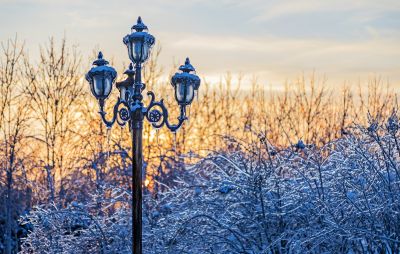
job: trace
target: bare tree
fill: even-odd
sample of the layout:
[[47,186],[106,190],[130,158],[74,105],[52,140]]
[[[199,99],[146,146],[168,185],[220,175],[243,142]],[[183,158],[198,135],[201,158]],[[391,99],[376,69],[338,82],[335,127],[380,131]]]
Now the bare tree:
[[13,196],[14,180],[15,174],[17,170],[21,165],[18,161],[23,159],[23,154],[22,147],[27,134],[27,130],[29,117],[29,108],[28,104],[21,103],[21,101],[26,101],[21,84],[20,61],[22,57],[24,46],[20,45],[16,37],[13,39],[1,44],[2,48],[2,53],[0,59],[0,130],[1,136],[0,140],[1,146],[0,150],[1,154],[1,163],[2,167],[6,173],[6,181],[5,224],[5,254],[11,254],[16,245],[13,238],[14,212],[16,204]]
[[46,173],[50,200],[54,202],[56,193],[55,178],[59,181],[59,195],[62,199],[65,190],[63,185],[66,169],[72,166],[65,163],[73,156],[74,150],[73,142],[76,141],[71,135],[74,129],[79,128],[75,124],[78,116],[77,111],[79,99],[83,93],[80,70],[80,57],[76,49],[67,47],[66,39],[62,40],[61,44],[58,49],[52,37],[48,46],[41,48],[40,55],[40,61],[36,66],[32,65],[29,61],[25,61],[25,68],[26,80],[29,84],[29,88],[27,92],[32,103],[32,109],[39,128],[35,134],[37,140],[41,143],[44,148],[44,154],[41,155],[41,163]]

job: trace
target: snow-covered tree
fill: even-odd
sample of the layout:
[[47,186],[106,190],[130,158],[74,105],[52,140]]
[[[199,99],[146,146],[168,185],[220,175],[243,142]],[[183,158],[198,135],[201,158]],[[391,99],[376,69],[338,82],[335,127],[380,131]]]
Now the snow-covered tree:
[[[193,165],[188,165],[176,174],[173,184],[163,185],[163,191],[159,191],[156,196],[146,193],[144,208],[144,248],[146,253],[329,253],[333,252],[348,253],[396,253],[400,247],[400,148],[398,135],[399,123],[397,116],[393,113],[386,123],[378,124],[377,119],[371,119],[368,127],[356,126],[343,137],[320,148],[305,143],[301,140],[289,147],[275,147],[261,134],[258,142],[250,143],[229,139],[232,149],[228,152],[215,152]],[[129,191],[112,187],[95,197],[91,205],[72,205],[65,209],[37,209],[24,219],[33,228],[23,246],[23,254],[32,250],[44,253],[84,253],[88,251],[102,253],[129,253],[131,243],[130,198]],[[100,199],[102,209],[97,210]]]

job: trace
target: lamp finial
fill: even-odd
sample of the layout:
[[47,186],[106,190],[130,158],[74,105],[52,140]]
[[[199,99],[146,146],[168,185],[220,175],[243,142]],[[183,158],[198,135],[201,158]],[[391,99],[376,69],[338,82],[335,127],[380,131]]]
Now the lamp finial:
[[143,32],[141,31],[146,30],[148,29],[146,25],[143,22],[141,16],[139,16],[137,20],[137,24],[133,25],[131,28],[132,30],[136,30],[138,32]]
[[100,50],[98,54],[98,59],[93,62],[93,65],[97,66],[101,66],[109,64],[109,62],[107,60],[103,59],[103,54]]
[[188,56],[185,61],[184,65],[182,65],[179,67],[179,71],[180,69],[181,71],[189,73],[190,72],[195,71],[195,69],[191,64]]

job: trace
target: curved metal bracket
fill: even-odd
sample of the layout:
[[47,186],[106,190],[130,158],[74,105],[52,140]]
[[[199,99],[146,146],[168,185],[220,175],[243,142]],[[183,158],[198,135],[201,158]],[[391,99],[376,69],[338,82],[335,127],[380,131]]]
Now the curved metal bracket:
[[[155,101],[155,97],[154,92],[150,91],[146,93],[150,98],[150,102],[147,108],[145,116],[146,116],[147,120],[151,123],[153,127],[158,129],[159,128],[163,127],[165,124],[167,128],[173,132],[176,132],[182,125],[185,120],[187,120],[185,109],[185,106],[180,105],[180,114],[178,118],[178,123],[176,124],[172,124],[169,122],[168,115],[168,111],[164,104],[163,98],[159,101]],[[152,109],[155,107],[158,107],[162,110]]]
[[[113,109],[113,115],[110,121],[106,119],[106,114],[107,114],[104,110],[104,101],[100,101],[100,109],[99,113],[101,116],[102,120],[106,126],[107,128],[111,128],[114,124],[116,122],[121,126],[125,126],[126,122],[129,121],[130,117],[130,113],[128,109],[126,109],[129,108],[128,104],[124,101],[122,101],[118,96],[118,99]],[[126,108],[124,108],[119,109],[119,107],[122,103]]]

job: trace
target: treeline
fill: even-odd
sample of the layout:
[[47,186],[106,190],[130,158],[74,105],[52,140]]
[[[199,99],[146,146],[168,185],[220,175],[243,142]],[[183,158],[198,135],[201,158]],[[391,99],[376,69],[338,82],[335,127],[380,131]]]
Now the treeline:
[[[27,226],[20,226],[19,217],[38,205],[51,204],[61,209],[74,201],[81,202],[92,200],[92,194],[102,192],[105,186],[111,185],[130,190],[131,171],[129,132],[118,127],[108,131],[99,119],[97,102],[91,95],[83,77],[89,67],[86,62],[87,55],[82,55],[76,47],[69,46],[64,38],[59,44],[53,39],[40,48],[39,58],[34,60],[29,57],[26,45],[15,38],[2,43],[0,58],[0,164],[0,250],[6,253],[17,252],[21,237],[27,234]],[[148,191],[156,198],[172,185],[185,164],[192,164],[214,151],[235,151],[239,147],[233,142],[226,142],[230,139],[243,140],[252,143],[264,137],[277,147],[289,147],[299,143],[322,146],[346,134],[353,123],[366,123],[368,115],[379,122],[387,118],[397,106],[396,97],[388,85],[378,78],[370,80],[368,84],[358,84],[358,90],[349,85],[328,86],[313,76],[285,84],[282,91],[272,90],[254,80],[251,87],[241,87],[242,79],[234,80],[228,73],[221,82],[211,84],[203,79],[198,100],[190,108],[190,120],[178,133],[171,133],[163,129],[154,131],[147,123],[144,128],[144,151]],[[162,70],[157,64],[157,58],[161,51],[158,47],[146,65],[144,73],[147,87],[155,91],[158,98],[166,98],[172,118],[177,115],[177,107],[174,101],[172,86],[161,79]],[[110,107],[117,95],[114,91],[106,106]]]

